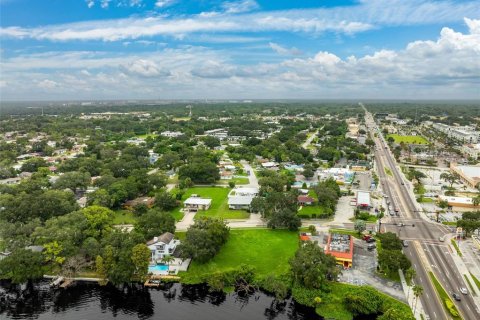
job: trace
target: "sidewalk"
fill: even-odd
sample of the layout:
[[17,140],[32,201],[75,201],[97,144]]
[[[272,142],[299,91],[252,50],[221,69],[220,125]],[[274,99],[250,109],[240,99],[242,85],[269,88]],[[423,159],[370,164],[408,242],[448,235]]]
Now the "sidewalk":
[[[399,269],[399,273],[402,286],[407,302],[407,303],[412,310],[413,313],[415,310],[414,317],[418,320],[423,320],[422,315],[426,315],[425,314],[422,303],[419,297],[417,300],[412,290],[413,286],[408,286],[405,278],[402,271],[400,270]],[[414,311],[414,309],[416,303],[416,307]]]
[[457,268],[462,276],[462,280],[466,276],[476,291],[476,295],[474,295],[469,285],[464,281],[464,286],[470,293],[478,309],[480,310],[480,291],[476,285],[471,275],[472,274],[478,279],[480,279],[480,267],[478,261],[472,260],[473,258],[472,253],[469,249],[465,247],[468,240],[460,241],[459,246],[461,252],[463,257],[458,256],[458,255],[450,240],[454,236],[450,236],[444,241],[447,241],[452,251],[451,256]]

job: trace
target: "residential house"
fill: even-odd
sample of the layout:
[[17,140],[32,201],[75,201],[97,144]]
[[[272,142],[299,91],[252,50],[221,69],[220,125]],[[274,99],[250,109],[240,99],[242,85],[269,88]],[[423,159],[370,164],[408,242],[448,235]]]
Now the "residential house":
[[251,206],[251,203],[254,197],[250,196],[232,196],[228,198],[228,205],[230,209],[237,210],[250,210]]
[[255,187],[238,187],[231,190],[228,196],[249,196],[254,197],[258,195],[259,191],[259,189]]
[[210,208],[212,200],[210,199],[202,198],[195,195],[192,195],[192,196],[185,200],[184,203],[184,208],[186,211],[190,211],[207,210]]
[[177,246],[180,244],[180,240],[175,240],[173,234],[169,232],[165,232],[165,233],[148,241],[146,244],[149,249],[151,253],[151,262],[157,264],[155,263],[160,263],[163,258],[168,255],[173,255]]
[[251,203],[254,197],[258,196],[259,189],[255,187],[239,187],[231,190],[228,196],[228,204],[230,209],[239,210],[250,210]]
[[298,205],[303,206],[307,205],[311,205],[313,204],[315,200],[312,197],[304,195],[300,195],[297,197],[297,201]]
[[136,206],[141,204],[145,204],[149,208],[153,206],[155,199],[154,197],[137,197],[139,198],[134,198],[136,199],[126,201],[123,205],[124,208],[128,210],[132,210]]
[[161,133],[160,134],[160,135],[166,137],[175,138],[183,135],[183,133],[179,131],[165,131]]
[[233,179],[234,174],[232,173],[234,172],[228,171],[220,171],[220,179],[223,180],[229,180]]

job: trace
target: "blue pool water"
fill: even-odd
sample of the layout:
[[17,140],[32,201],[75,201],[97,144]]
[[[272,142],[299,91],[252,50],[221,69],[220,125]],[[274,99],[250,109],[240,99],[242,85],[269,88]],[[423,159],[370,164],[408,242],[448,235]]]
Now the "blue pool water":
[[167,273],[169,269],[170,268],[166,265],[162,264],[160,264],[153,266],[149,266],[148,270],[152,273]]

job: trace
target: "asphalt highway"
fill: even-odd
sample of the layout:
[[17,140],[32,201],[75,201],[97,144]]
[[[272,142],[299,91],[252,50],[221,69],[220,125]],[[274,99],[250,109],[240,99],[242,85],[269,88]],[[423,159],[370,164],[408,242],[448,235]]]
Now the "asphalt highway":
[[[459,287],[468,287],[453,260],[447,244],[439,240],[450,231],[443,225],[423,220],[417,210],[416,201],[413,194],[408,188],[408,183],[405,183],[403,175],[399,170],[385,141],[378,132],[378,137],[374,138],[375,144],[375,156],[378,176],[383,190],[390,202],[390,206],[399,210],[398,215],[390,216],[387,209],[385,221],[382,225],[382,230],[396,232],[402,240],[407,240],[410,245],[404,248],[404,252],[411,261],[416,271],[415,283],[420,285],[425,289],[420,299],[428,319],[452,319],[445,309],[431,282],[428,272],[432,271],[455,303],[463,319],[480,319],[480,312],[470,294],[466,295],[460,294]],[[367,112],[366,121],[367,126],[373,135],[376,125],[371,114]],[[451,295],[455,292],[461,296],[461,301],[455,301]],[[390,170],[387,176],[385,167]]]

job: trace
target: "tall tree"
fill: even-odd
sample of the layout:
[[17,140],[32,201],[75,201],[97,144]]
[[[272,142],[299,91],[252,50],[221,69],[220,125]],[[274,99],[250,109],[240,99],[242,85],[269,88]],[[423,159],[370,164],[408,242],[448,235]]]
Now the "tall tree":
[[138,244],[132,248],[132,257],[131,257],[133,264],[135,267],[134,279],[138,281],[145,281],[148,274],[148,268],[149,262],[151,255],[149,248],[144,244]]
[[175,233],[175,220],[173,216],[169,213],[156,210],[149,210],[147,213],[139,217],[135,225],[135,230],[143,236],[145,240],[151,239],[155,236],[161,235],[163,233],[168,232]]
[[20,249],[13,252],[8,256],[2,260],[0,260],[0,279],[10,279],[14,283],[23,283],[29,280],[39,279],[43,277],[44,269],[43,267],[44,263],[44,258],[40,252],[33,252],[30,250]]
[[334,257],[330,255],[326,255],[317,243],[308,241],[298,248],[294,256],[289,261],[294,279],[296,281],[307,288],[315,288],[320,289],[324,288],[330,278],[335,280],[340,270],[336,266],[336,261]]
[[224,221],[222,220],[210,218],[202,218],[195,221],[193,225],[189,227],[186,233],[186,238],[179,247],[182,257],[187,258],[192,258],[200,263],[205,263],[214,257],[228,238],[229,234],[229,229]]

